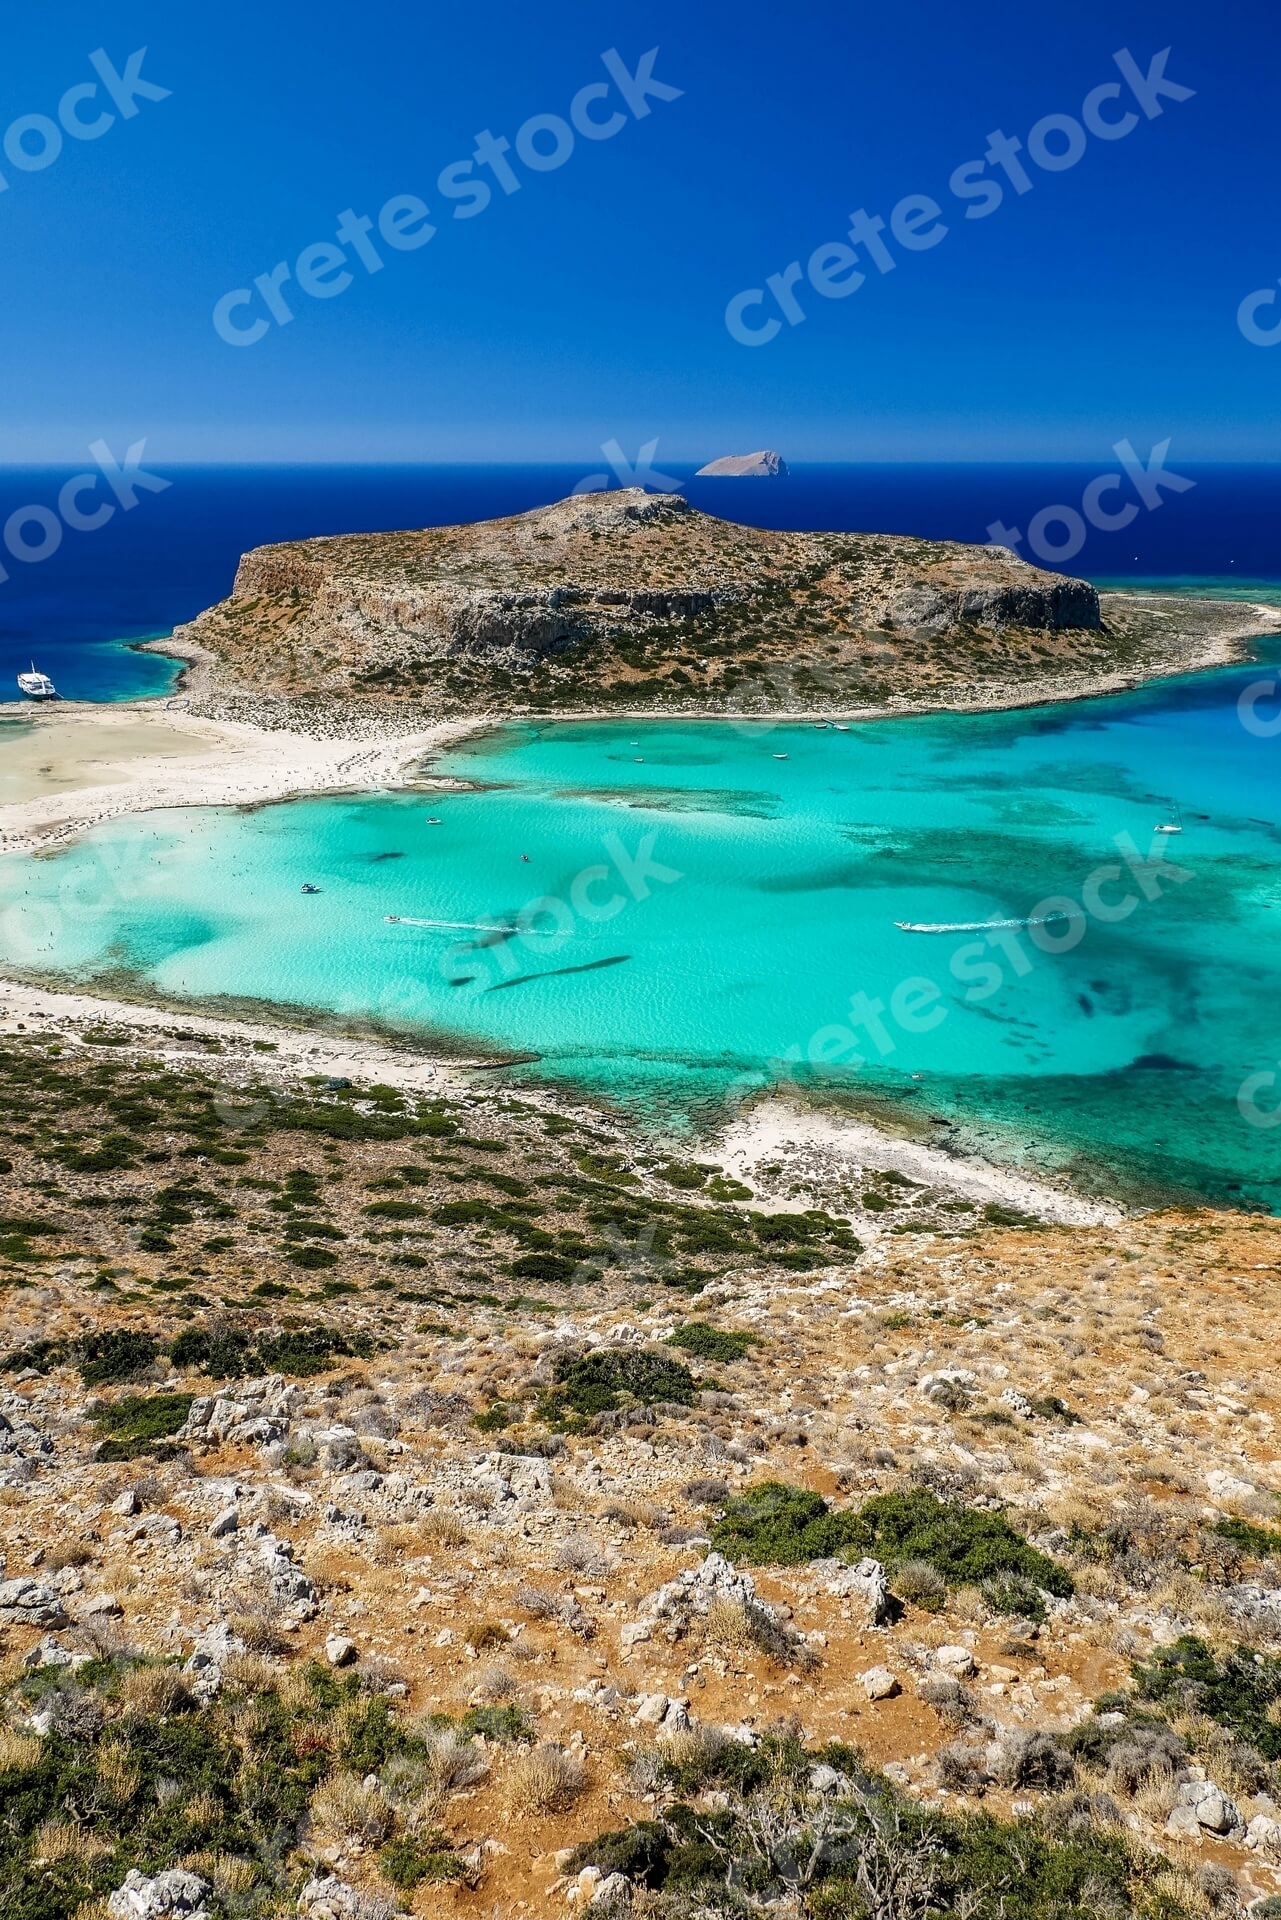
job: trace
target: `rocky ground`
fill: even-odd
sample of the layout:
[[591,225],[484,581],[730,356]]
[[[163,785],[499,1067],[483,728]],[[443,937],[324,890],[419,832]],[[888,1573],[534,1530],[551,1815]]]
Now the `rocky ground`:
[[1078,682],[1094,691],[1108,674],[1152,672],[1205,625],[1206,610],[1110,596],[1106,611],[1090,584],[1030,566],[1006,550],[893,536],[775,532],[740,526],[694,511],[682,497],[625,490],[569,499],[522,515],[468,526],[310,540],[257,549],[243,557],[232,596],[176,633],[177,648],[218,663],[201,696],[204,711],[261,718],[274,699],[306,703],[316,726],[336,699],[348,724],[355,703],[429,718],[501,710],[851,711],[915,701],[974,703],[1011,688]]
[[463,1084],[426,1090],[313,1071],[266,1040],[237,1051],[189,1027],[144,1036],[86,1018],[0,1036],[0,1272],[7,1308],[0,1372],[0,1913],[10,1920],[256,1913],[370,1920],[392,1914],[624,1913],[882,1917],[1264,1913],[1281,1888],[1281,1562],[1269,1289],[1281,1268],[1281,1226],[1270,1218],[1182,1211],[1059,1226],[874,1167],[828,1178],[823,1155],[724,1168],[629,1133],[612,1117]]

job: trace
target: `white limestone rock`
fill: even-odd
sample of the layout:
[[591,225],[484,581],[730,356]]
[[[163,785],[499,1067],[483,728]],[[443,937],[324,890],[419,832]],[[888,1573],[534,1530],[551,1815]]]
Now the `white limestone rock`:
[[894,1697],[901,1691],[900,1684],[896,1676],[888,1669],[882,1666],[875,1666],[862,1673],[859,1677],[859,1683],[869,1700],[873,1702]]
[[109,1896],[106,1907],[113,1920],[161,1920],[161,1916],[174,1916],[176,1920],[210,1920],[204,1903],[210,1888],[198,1875],[182,1869],[173,1868],[149,1878],[136,1869],[130,1870],[122,1886]]
[[55,1627],[66,1625],[67,1617],[59,1597],[52,1589],[27,1576],[0,1582],[0,1624],[16,1624]]
[[839,1598],[861,1598],[866,1602],[871,1622],[878,1625],[887,1617],[890,1605],[890,1593],[888,1579],[880,1562],[870,1557],[864,1557],[856,1566],[842,1568],[824,1588],[828,1595]]

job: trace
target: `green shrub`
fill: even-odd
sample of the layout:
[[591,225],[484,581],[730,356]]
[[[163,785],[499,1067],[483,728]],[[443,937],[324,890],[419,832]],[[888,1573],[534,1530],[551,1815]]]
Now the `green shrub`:
[[1041,1418],[1055,1419],[1066,1425],[1080,1424],[1080,1417],[1060,1396],[1030,1397],[1029,1404],[1034,1415]]
[[646,1820],[624,1829],[604,1832],[579,1844],[570,1857],[565,1870],[571,1876],[591,1865],[597,1866],[604,1877],[617,1872],[625,1875],[635,1885],[655,1889],[662,1885],[671,1852],[671,1839],[664,1824],[656,1820]]
[[216,1379],[240,1378],[251,1371],[256,1358],[250,1336],[241,1330],[225,1329],[212,1330],[195,1326],[186,1328],[178,1335],[169,1348],[169,1356],[174,1365],[184,1369],[197,1368]]
[[0,1364],[0,1372],[18,1372],[31,1369],[43,1374],[47,1373],[67,1359],[69,1351],[68,1342],[56,1340],[39,1340],[11,1351]]
[[833,1511],[820,1494],[782,1483],[766,1481],[729,1503],[712,1536],[712,1545],[738,1563],[790,1565],[838,1555],[853,1560],[868,1554],[881,1560],[889,1571],[914,1560],[929,1563],[949,1586],[976,1585],[1003,1575],[1020,1575],[1056,1596],[1070,1595],[1073,1586],[1066,1570],[1028,1544],[1001,1514],[976,1511],[944,1503],[924,1489],[872,1497],[861,1508]]
[[421,1884],[450,1882],[464,1878],[467,1866],[442,1830],[434,1830],[428,1833],[403,1835],[388,1842],[379,1852],[378,1858],[381,1875],[398,1891],[411,1892]]
[[712,1536],[713,1547],[738,1564],[756,1565],[792,1565],[836,1555],[845,1545],[854,1516],[851,1512],[834,1513],[820,1493],[773,1481],[761,1483],[728,1502],[725,1511]]
[[[704,1187],[710,1174],[719,1171],[711,1166],[694,1163],[671,1162],[653,1168],[656,1176],[670,1186],[687,1191],[699,1190]],[[592,1156],[582,1156],[577,1163],[587,1171],[596,1170]]]
[[485,1412],[474,1415],[471,1424],[478,1430],[484,1432],[494,1432],[503,1430],[510,1425],[513,1417],[513,1410],[503,1400],[496,1400]]
[[934,1566],[951,1587],[977,1584],[1006,1575],[1021,1575],[1057,1597],[1067,1597],[1074,1590],[1068,1571],[1033,1547],[1012,1529],[1003,1514],[960,1507],[942,1501],[925,1489],[914,1490],[872,1497],[860,1509],[847,1544],[850,1554],[872,1554],[890,1568],[909,1559],[922,1559]]
[[[755,1752],[737,1747],[738,1761],[727,1755],[725,1802],[711,1811],[676,1801],[656,1817],[580,1842],[565,1864],[569,1875],[593,1865],[660,1896],[662,1913],[732,1914],[771,1907],[780,1889],[799,1889],[796,1910],[811,1920],[871,1920],[871,1915],[969,1916],[971,1920],[1097,1920],[1100,1915],[1143,1915],[1145,1920],[1190,1920],[1189,1910],[1168,1891],[1169,1863],[1119,1832],[1046,1817],[1003,1822],[988,1814],[927,1810],[869,1769],[855,1750],[835,1746],[817,1750],[767,1738]],[[832,1801],[807,1792],[807,1772],[819,1760],[850,1778],[856,1793]],[[753,1790],[775,1780],[787,1787],[772,1797],[768,1838],[745,1804]]]
[[759,1336],[743,1332],[718,1329],[706,1322],[692,1321],[684,1324],[671,1335],[668,1344],[675,1345],[699,1358],[723,1362],[732,1362],[742,1359],[758,1341]]
[[346,1721],[338,1754],[343,1765],[362,1776],[377,1771],[395,1756],[416,1751],[415,1741],[393,1714],[390,1702],[386,1695],[376,1694],[363,1701]]
[[415,1202],[390,1199],[369,1203],[362,1210],[366,1215],[399,1220],[407,1220],[421,1218],[425,1212],[424,1207]]
[[693,1405],[698,1390],[696,1381],[686,1368],[659,1351],[644,1349],[599,1349],[582,1355],[562,1354],[555,1363],[556,1398],[576,1414],[589,1415],[616,1410],[627,1398],[645,1404],[665,1402]]
[[1252,1744],[1267,1761],[1281,1758],[1281,1726],[1268,1717],[1270,1708],[1281,1696],[1281,1658],[1237,1646],[1219,1662],[1201,1638],[1185,1634],[1168,1647],[1155,1648],[1147,1662],[1134,1662],[1132,1671],[1140,1698],[1203,1714]]
[[512,1262],[510,1270],[514,1278],[546,1284],[569,1284],[583,1263],[556,1252],[531,1252],[520,1256]]
[[134,1167],[141,1144],[127,1135],[109,1134],[103,1139],[98,1148],[86,1150],[70,1145],[64,1145],[52,1150],[52,1157],[69,1170],[84,1173],[99,1173],[119,1170]]
[[508,1744],[533,1740],[534,1726],[530,1715],[523,1709],[513,1704],[470,1707],[460,1721],[461,1731],[468,1736],[481,1735],[488,1739]]
[[1226,1518],[1214,1523],[1209,1531],[1222,1537],[1249,1555],[1261,1558],[1281,1554],[1281,1531],[1257,1525],[1238,1518]]
[[0,1216],[0,1234],[15,1235],[25,1238],[58,1235],[61,1230],[56,1223],[26,1216]]
[[982,1593],[987,1603],[997,1615],[1018,1616],[1040,1623],[1045,1621],[1047,1612],[1041,1592],[1036,1582],[1024,1573],[1006,1572],[987,1578],[982,1585]]
[[186,1421],[194,1396],[190,1394],[170,1393],[149,1396],[131,1395],[98,1410],[93,1414],[94,1423],[109,1436],[98,1447],[95,1457],[103,1461],[126,1461],[155,1450],[157,1444],[177,1432]]
[[257,1351],[258,1364],[266,1371],[305,1377],[329,1370],[342,1358],[368,1359],[375,1350],[375,1343],[371,1336],[359,1333],[344,1334],[335,1329],[319,1326],[312,1326],[284,1331],[278,1335],[259,1340]]
[[288,1256],[291,1265],[311,1271],[330,1269],[339,1264],[339,1256],[327,1249],[310,1245],[301,1245],[290,1248]]
[[76,1341],[74,1350],[82,1379],[89,1386],[121,1383],[137,1378],[155,1363],[159,1349],[156,1341],[148,1334],[126,1329],[99,1330]]

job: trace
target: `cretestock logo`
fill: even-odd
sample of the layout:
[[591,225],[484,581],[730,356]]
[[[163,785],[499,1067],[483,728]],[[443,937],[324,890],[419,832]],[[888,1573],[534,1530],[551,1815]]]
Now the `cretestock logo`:
[[[656,437],[640,447],[635,466],[631,466],[617,439],[612,439],[601,445],[601,451],[610,464],[614,477],[622,488],[652,489],[661,492],[675,492],[683,489],[683,482],[654,468],[652,464],[659,443]],[[584,476],[573,487],[572,494],[579,495],[608,489],[611,483],[609,472],[599,471]]]
[[[1113,532],[1124,529],[1136,518],[1140,507],[1131,500],[1114,509],[1103,506],[1104,496],[1122,491],[1123,474],[1112,470],[1096,476],[1083,490],[1081,514],[1068,504],[1056,503],[1042,509],[1030,520],[1026,539],[1034,552],[1044,562],[1059,563],[1072,559],[1084,547],[1087,537],[1086,520],[1099,531]],[[1195,481],[1164,469],[1164,461],[1171,443],[1169,437],[1154,446],[1145,466],[1127,438],[1112,447],[1143,505],[1151,512],[1163,505],[1160,488],[1181,494],[1195,486]],[[1008,528],[999,520],[987,525],[988,545],[1017,550],[1024,537],[1018,528]],[[1067,537],[1056,544],[1048,538],[1051,527],[1063,527]]]
[[1257,317],[1263,308],[1273,306],[1277,300],[1277,292],[1272,288],[1265,288],[1248,294],[1241,302],[1237,311],[1237,322],[1239,330],[1247,341],[1257,346],[1266,347],[1281,344],[1281,318],[1266,328]]
[[[57,121],[42,113],[29,113],[16,118],[8,127],[3,138],[3,152],[10,165],[19,172],[36,173],[54,165],[63,150],[63,133],[79,141],[93,141],[105,135],[116,123],[117,114],[105,109],[99,99],[99,82],[84,82],[69,87],[57,101]],[[141,78],[141,67],[146,51],[145,46],[129,55],[123,75],[118,72],[102,47],[87,57],[98,75],[104,92],[114,104],[120,117],[128,120],[138,115],[138,100],[159,101],[169,98],[172,91]],[[8,189],[11,181],[0,171],[0,193]],[[91,102],[97,110],[92,118],[84,118],[84,110]]]
[[[102,438],[88,448],[101,473],[86,471],[71,476],[58,491],[56,513],[46,505],[33,503],[17,508],[4,520],[3,542],[12,558],[28,564],[47,560],[60,548],[64,525],[78,532],[98,531],[113,518],[117,506],[107,499],[97,500],[88,512],[82,503],[104,476],[122,511],[129,511],[138,504],[137,490],[154,493],[167,490],[173,483],[141,467],[145,438],[128,447],[122,468]],[[9,573],[0,564],[0,584],[9,580]]]
[[[769,344],[780,333],[783,319],[794,328],[808,317],[794,289],[807,279],[814,292],[828,301],[847,298],[865,284],[864,266],[874,264],[882,277],[899,265],[884,237],[887,221],[861,207],[851,217],[849,245],[830,239],[811,251],[804,270],[798,259],[766,278],[765,286],[748,288],[732,297],[725,311],[725,324],[734,341],[753,348]],[[1048,113],[1028,132],[1026,153],[1042,172],[1061,173],[1075,166],[1088,150],[1088,133],[1107,143],[1125,138],[1141,123],[1134,111],[1113,112],[1123,90],[1117,81],[1094,87],[1083,100],[1080,120],[1066,113]],[[966,220],[986,219],[1001,206],[1006,189],[995,176],[996,168],[1019,197],[1032,191],[1036,183],[1017,156],[1025,150],[1022,142],[999,128],[990,134],[984,156],[962,162],[950,175],[949,190],[956,199],[967,201]],[[928,195],[915,193],[900,199],[890,212],[889,233],[901,251],[924,253],[939,245],[949,233],[940,205]],[[1195,91],[1165,77],[1170,47],[1154,55],[1145,74],[1125,47],[1112,56],[1135,101],[1149,121],[1163,114],[1162,100],[1187,101]],[[749,323],[749,311],[765,308],[770,297],[778,312]]]
[[[296,318],[284,289],[287,282],[312,299],[329,300],[343,293],[353,284],[348,247],[369,276],[382,271],[386,263],[371,237],[375,219],[349,208],[339,214],[334,240],[317,241],[301,249],[292,267],[284,259],[254,279],[252,288],[239,287],[220,297],[213,310],[213,325],[220,338],[231,346],[250,347],[265,337],[272,321],[281,328]],[[627,114],[615,107],[602,118],[601,103],[611,108],[610,83],[596,80],[579,89],[569,104],[569,120],[550,112],[532,115],[515,134],[515,156],[533,174],[553,172],[570,160],[577,135],[594,142],[612,139],[629,124]],[[513,143],[487,128],[476,135],[472,156],[448,163],[435,182],[441,197],[455,202],[454,221],[474,219],[490,205],[495,185],[508,197],[522,190],[524,182],[509,159]],[[658,48],[649,50],[631,73],[615,48],[600,55],[619,99],[635,121],[650,116],[650,99],[667,102],[681,98],[683,91],[653,77]],[[394,252],[415,252],[436,237],[429,205],[418,195],[403,192],[386,200],[375,218],[381,242]],[[263,310],[242,322],[241,309],[254,309],[259,301]]]

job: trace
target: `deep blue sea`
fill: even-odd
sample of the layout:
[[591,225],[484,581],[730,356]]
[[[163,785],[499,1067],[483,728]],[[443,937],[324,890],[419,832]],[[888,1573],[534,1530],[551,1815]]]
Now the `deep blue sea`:
[[[229,592],[239,556],[254,545],[299,537],[461,522],[520,511],[561,498],[604,460],[579,466],[159,468],[173,483],[163,494],[139,494],[136,506],[90,534],[68,531],[48,560],[26,564],[0,554],[10,578],[0,583],[0,703],[19,699],[13,676],[34,660],[69,698],[109,700],[165,691],[175,677],[169,663],[129,651],[127,641],[161,635]],[[779,480],[692,480],[693,467],[659,460],[698,507],[725,517],[777,528],[891,532],[982,543],[995,520],[1026,531],[1034,514],[1059,502],[1080,510],[1082,490],[1105,465],[801,465]],[[1091,530],[1085,546],[1062,568],[1105,584],[1156,584],[1281,591],[1281,466],[1171,465],[1196,483],[1114,533]],[[70,468],[0,469],[0,523],[30,502],[52,507]],[[1114,513],[1131,494],[1128,488],[1103,502]]]

